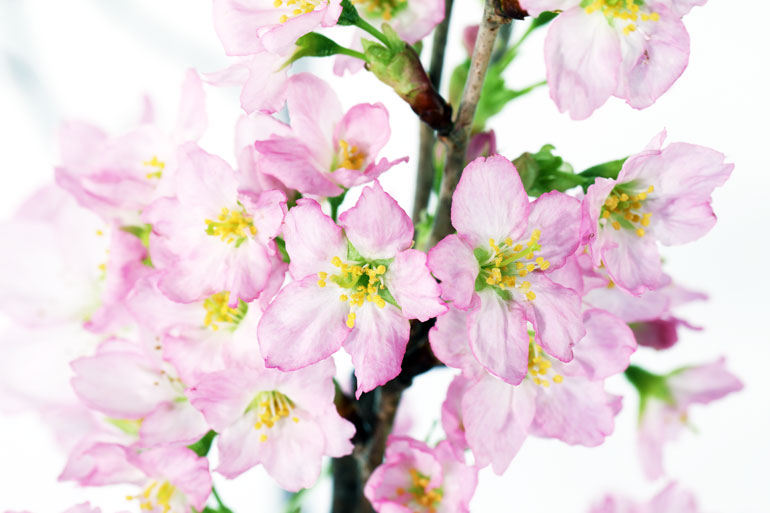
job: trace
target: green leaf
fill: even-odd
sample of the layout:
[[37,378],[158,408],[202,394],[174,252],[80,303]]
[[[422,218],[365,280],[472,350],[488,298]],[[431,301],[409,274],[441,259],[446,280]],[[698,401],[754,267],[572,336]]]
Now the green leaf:
[[[597,177],[616,179],[624,163],[628,157],[625,157],[620,159],[615,160],[596,165],[579,173],[582,177],[594,179]],[[594,183],[592,179],[590,183]]]
[[587,180],[583,176],[575,174],[572,166],[560,157],[553,154],[554,146],[546,143],[537,153],[524,153],[513,161],[519,173],[527,193],[532,196],[539,196],[547,192],[555,190],[562,192],[584,184]]
[[207,455],[209,451],[214,438],[218,435],[214,430],[210,430],[198,441],[193,444],[188,446],[188,448],[194,451],[199,457],[203,457]]

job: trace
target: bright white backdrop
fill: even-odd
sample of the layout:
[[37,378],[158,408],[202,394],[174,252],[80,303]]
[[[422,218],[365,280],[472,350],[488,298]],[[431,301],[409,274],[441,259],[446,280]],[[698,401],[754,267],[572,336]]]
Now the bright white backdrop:
[[[767,489],[770,421],[770,338],[765,323],[770,310],[768,264],[770,214],[767,119],[770,115],[767,28],[769,8],[764,0],[712,1],[705,7],[695,9],[685,20],[693,40],[690,66],[671,90],[652,107],[638,113],[619,101],[611,101],[587,121],[575,122],[558,113],[543,89],[510,106],[494,120],[500,152],[511,157],[549,142],[578,169],[640,150],[657,131],[667,127],[671,141],[681,140],[715,147],[737,165],[733,177],[713,198],[720,223],[707,237],[691,245],[664,251],[668,269],[681,283],[708,291],[712,300],[686,307],[682,313],[705,331],[685,333],[678,347],[661,355],[641,350],[635,360],[661,372],[682,364],[708,361],[723,353],[747,386],[742,393],[693,412],[692,420],[700,432],[687,434],[666,453],[669,474],[697,493],[706,512],[760,512],[770,511],[770,494]],[[81,118],[113,130],[123,130],[138,118],[144,92],[157,99],[160,119],[172,120],[184,68],[214,71],[227,63],[211,26],[209,0],[68,0],[0,0],[0,151],[3,185],[0,189],[0,218],[7,218],[33,190],[52,179],[56,126],[62,119]],[[503,478],[483,470],[472,511],[550,512],[581,513],[605,491],[617,491],[644,499],[664,485],[643,480],[634,451],[636,406],[631,388],[620,379],[610,382],[611,390],[628,395],[613,436],[599,449],[573,448],[555,441],[530,439]],[[89,499],[107,513],[127,508],[123,488],[83,489],[55,482],[64,457],[34,416],[4,416],[0,424],[0,509],[26,509],[38,513],[56,513],[77,502]],[[341,79],[330,76],[331,61],[312,62],[313,70],[331,81],[347,106],[364,101],[384,101],[390,110],[393,133],[387,156],[416,155],[417,125],[410,109],[367,73]],[[236,91],[209,90],[210,127],[202,145],[232,161],[232,123],[238,113]],[[236,512],[281,511],[264,474],[257,469],[235,483],[222,482],[218,487]],[[542,33],[534,35],[509,73],[513,85],[524,85],[543,78]],[[448,372],[436,372],[419,379],[408,404],[418,405],[422,415],[438,411]],[[449,70],[463,57],[458,35],[464,25],[479,19],[479,2],[460,0],[452,23]],[[384,175],[383,185],[410,211],[415,160]],[[323,487],[311,496],[308,511],[325,512],[329,491]],[[417,423],[415,435],[424,436],[430,426]],[[339,42],[348,42],[349,35],[340,33]],[[2,240],[3,249],[14,243]]]

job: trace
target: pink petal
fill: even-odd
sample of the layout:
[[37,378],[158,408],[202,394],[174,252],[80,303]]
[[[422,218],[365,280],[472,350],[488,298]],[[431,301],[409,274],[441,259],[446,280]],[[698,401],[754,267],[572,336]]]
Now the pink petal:
[[440,281],[441,295],[444,300],[451,302],[456,308],[465,309],[469,308],[475,294],[475,282],[480,270],[479,264],[473,253],[473,249],[458,235],[449,235],[443,239],[431,249],[428,255],[428,266],[432,272]]
[[343,118],[340,102],[333,90],[327,83],[311,74],[307,73],[301,73],[291,77],[288,87],[287,103],[293,134],[308,147],[316,162],[321,166],[325,166],[330,171],[334,151],[330,134],[335,133],[336,124]]
[[625,322],[602,310],[592,309],[583,313],[583,324],[586,330],[586,334],[574,348],[574,360],[564,368],[571,375],[579,375],[591,380],[601,380],[624,371],[628,367],[631,354],[636,350],[637,346],[633,333]]
[[371,303],[366,303],[356,310],[355,326],[343,343],[345,350],[351,355],[357,381],[356,398],[360,397],[361,393],[370,391],[396,377],[401,372],[401,365],[409,337],[410,328],[409,323],[396,308],[387,303],[383,309]]
[[587,14],[583,8],[575,7],[560,14],[550,25],[545,43],[546,74],[551,96],[561,112],[568,111],[572,119],[585,119],[608,99],[616,89],[620,65],[622,60],[617,32],[611,27],[602,13]]
[[571,445],[579,444],[589,446],[600,445],[614,429],[615,408],[613,404],[614,398],[605,392],[603,382],[594,382],[575,377],[566,379],[561,383],[556,383],[546,388],[539,385],[536,401],[536,411],[533,423],[533,433],[539,436],[557,438]]
[[660,259],[656,242],[652,237],[646,235],[642,237],[637,236],[634,232],[625,229],[617,230],[608,227],[604,229],[606,240],[600,247],[599,252],[602,261],[606,265],[607,271],[614,283],[634,295],[640,295],[648,290],[653,290],[659,287],[663,277]]
[[674,373],[666,380],[678,405],[682,408],[694,403],[706,404],[742,389],[743,385],[740,380],[726,369],[725,358],[723,357],[711,363],[690,367]]
[[535,253],[551,263],[549,270],[562,267],[567,257],[573,254],[577,248],[580,239],[581,205],[578,200],[557,191],[552,191],[541,196],[531,204],[527,233],[531,233],[535,229],[539,229],[541,233],[539,241],[541,248]]
[[586,333],[582,325],[581,298],[576,292],[551,282],[543,273],[536,272],[527,275],[527,279],[531,284],[531,291],[535,293],[536,299],[527,303],[526,309],[527,315],[527,320],[533,324],[538,342],[548,354],[564,362],[572,360],[572,346],[578,342]]
[[397,254],[395,259],[389,266],[384,278],[385,284],[401,308],[403,315],[409,319],[416,318],[423,322],[433,317],[437,317],[448,310],[439,298],[441,290],[427,267],[427,254],[411,249]]
[[204,133],[208,124],[205,106],[205,96],[200,78],[194,70],[188,70],[186,74],[182,89],[174,134],[178,141],[197,141]]
[[473,453],[477,466],[483,467],[491,463],[494,472],[500,476],[505,471],[527,437],[527,432],[535,414],[534,391],[529,387],[513,387],[488,375],[467,390],[462,402],[462,414],[467,441]]
[[310,276],[301,281],[291,283],[281,291],[264,314],[258,326],[258,335],[261,351],[268,367],[276,367],[283,371],[296,370],[324,359],[337,351],[350,331],[346,324],[350,307],[348,303],[340,300],[341,289],[332,285],[322,288],[317,286],[317,276]]
[[471,351],[468,330],[468,322],[469,312],[459,310],[451,307],[448,312],[438,317],[435,324],[429,332],[429,341],[434,354],[445,365],[462,370],[464,375],[471,377],[476,377],[484,372]]
[[337,257],[344,259],[347,254],[347,241],[342,229],[323,213],[319,204],[312,199],[300,199],[294,207],[286,215],[283,228],[287,251],[290,257],[289,269],[294,279],[301,279],[315,274],[320,271],[333,273],[337,270],[331,263],[332,258]]
[[637,109],[642,109],[651,105],[674,84],[686,67],[689,59],[689,36],[680,18],[661,6],[654,8],[660,17],[658,21],[646,23],[643,30],[633,32],[621,39],[624,56],[616,96],[626,99],[628,104]]
[[363,257],[368,260],[387,259],[395,257],[398,252],[406,250],[411,247],[413,235],[413,226],[410,218],[394,199],[383,190],[379,183],[375,182],[372,186],[364,188],[355,206],[340,215],[339,224],[345,229],[345,233],[348,239]]
[[471,313],[467,321],[467,326],[471,349],[478,362],[486,369],[506,382],[515,385],[520,383],[527,373],[529,346],[529,337],[525,315],[521,308],[501,298],[491,289],[479,293],[480,303]]
[[503,156],[495,155],[488,158],[480,157],[472,162],[465,168],[453,196],[451,215],[452,224],[460,235],[467,239],[473,247],[488,247],[490,238],[498,242],[508,237],[516,240],[524,231],[529,213],[529,202],[517,171],[513,164]]

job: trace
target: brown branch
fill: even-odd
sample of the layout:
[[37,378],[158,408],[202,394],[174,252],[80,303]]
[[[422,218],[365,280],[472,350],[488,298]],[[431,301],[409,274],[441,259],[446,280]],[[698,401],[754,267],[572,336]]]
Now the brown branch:
[[332,513],[369,513],[373,511],[370,505],[363,495],[363,488],[374,469],[382,463],[388,437],[392,430],[399,403],[404,390],[411,386],[414,377],[440,365],[428,343],[428,333],[434,321],[423,322],[412,321],[410,337],[400,374],[387,384],[361,396],[358,400],[342,394],[335,399],[338,411],[341,415],[355,425],[356,431],[353,441],[355,447],[353,455],[333,460],[332,466],[334,483],[333,492]]
[[[420,142],[418,160],[418,168],[413,213],[412,217],[415,222],[419,221],[420,214],[428,205],[433,184],[434,176],[434,164],[435,134],[433,128],[424,123],[420,123]],[[436,91],[440,91],[448,33],[452,10],[453,0],[445,0],[445,14],[444,19],[437,27],[434,33],[430,66],[428,75]]]
[[473,121],[498,31],[502,25],[511,21],[495,12],[499,0],[486,0],[482,19],[471,60],[468,76],[452,131],[442,139],[448,150],[443,179],[430,246],[434,245],[452,231],[450,216],[452,196],[464,167],[466,151]]

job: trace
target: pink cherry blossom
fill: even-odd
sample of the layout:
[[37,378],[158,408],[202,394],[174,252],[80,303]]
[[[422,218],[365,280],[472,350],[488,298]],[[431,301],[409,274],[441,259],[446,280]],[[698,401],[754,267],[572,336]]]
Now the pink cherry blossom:
[[385,460],[372,474],[365,486],[364,493],[376,512],[383,513],[468,513],[470,501],[475,490],[477,479],[477,469],[457,459],[446,441],[440,443],[434,448],[412,438],[391,436],[388,440],[385,455]]
[[688,409],[695,404],[707,404],[742,389],[743,385],[737,377],[727,371],[724,357],[711,363],[697,366],[688,367],[672,372],[664,378],[669,395],[667,399],[643,396],[639,432],[639,452],[643,469],[648,478],[655,479],[664,475],[663,458],[663,449],[668,442],[677,438],[688,423]]
[[203,510],[211,492],[212,482],[207,459],[199,457],[192,451],[184,447],[168,447],[138,450],[132,449],[127,450],[127,460],[145,474],[145,484],[142,492],[130,497],[139,503],[141,510],[150,513],[190,513]]
[[561,112],[568,111],[573,119],[585,119],[611,96],[623,99],[634,108],[643,109],[653,104],[676,80],[686,68],[689,57],[689,37],[681,18],[689,9],[676,0],[632,1],[611,2],[604,0],[520,0],[520,5],[532,15],[538,15],[545,11],[563,11],[551,24],[545,41],[545,55],[550,95]]
[[694,496],[677,483],[672,482],[648,502],[640,503],[622,496],[608,495],[601,502],[596,504],[590,509],[588,513],[698,513],[702,511],[698,506]]
[[339,99],[328,84],[312,75],[301,73],[292,77],[287,86],[287,105],[291,126],[291,135],[274,134],[267,139],[256,141],[255,147],[262,156],[263,170],[278,179],[287,187],[303,193],[331,197],[341,194],[344,189],[370,182],[396,164],[408,161],[408,156],[391,162],[384,158],[377,161],[377,156],[388,141],[390,132],[388,112],[382,104],[357,104],[343,114]]
[[72,386],[76,393],[87,406],[117,419],[141,419],[140,440],[144,445],[154,445],[166,443],[194,443],[207,431],[206,423],[198,411],[193,408],[187,400],[186,387],[176,375],[176,371],[159,358],[160,346],[151,349],[142,344],[118,339],[111,339],[101,343],[94,355],[77,359],[70,363],[76,375],[72,380]]
[[624,370],[636,345],[630,330],[622,321],[601,310],[590,310],[584,313],[584,324],[588,332],[574,348],[574,359],[567,365],[548,357],[538,345],[531,343],[528,361],[528,376],[518,385],[511,385],[485,372],[471,353],[471,343],[465,331],[460,328],[472,314],[452,308],[448,313],[438,318],[435,326],[430,333],[430,342],[435,354],[448,365],[462,370],[464,374],[453,382],[442,410],[442,422],[455,451],[462,452],[467,446],[472,450],[476,463],[481,467],[491,464],[494,471],[500,475],[504,472],[528,435],[557,438],[567,443],[591,446],[599,445],[613,430],[615,416],[620,408],[620,398],[604,392],[603,380]]
[[239,300],[252,301],[264,290],[274,269],[273,262],[276,250],[273,240],[279,231],[285,210],[286,197],[282,191],[270,190],[257,195],[239,191],[238,176],[227,163],[191,144],[179,149],[179,167],[174,196],[157,199],[145,212],[143,219],[152,225],[151,247],[153,264],[165,272],[158,286],[172,301],[193,302],[221,292],[229,292],[229,307],[237,307]]
[[548,276],[549,272],[562,266],[577,247],[579,240],[580,209],[578,200],[555,191],[544,195],[530,204],[515,167],[504,157],[497,155],[485,159],[481,157],[467,165],[453,197],[451,220],[458,233],[446,237],[429,252],[429,268],[441,282],[442,297],[457,308],[470,311],[467,328],[474,355],[489,372],[512,384],[519,384],[526,377],[529,346],[528,322],[533,325],[538,342],[547,353],[564,362],[572,358],[572,347],[585,333],[580,320],[580,296],[572,290],[552,282]]
[[287,371],[301,368],[326,358],[343,346],[352,357],[358,383],[356,395],[371,390],[398,375],[409,336],[409,319],[427,320],[443,313],[447,309],[439,300],[439,290],[426,265],[426,254],[412,249],[413,226],[411,220],[399,205],[376,183],[364,189],[356,205],[340,216],[340,227],[321,211],[320,205],[313,200],[302,199],[287,214],[284,229],[287,250],[291,259],[289,270],[295,281],[284,288],[265,312],[258,329],[260,346],[268,366]]
[[216,470],[229,478],[233,478],[252,467],[261,463],[282,488],[292,491],[311,487],[319,477],[323,456],[340,457],[350,453],[353,447],[349,440],[355,432],[354,426],[340,417],[334,404],[334,386],[332,381],[335,371],[334,363],[329,359],[290,373],[266,368],[233,368],[204,376],[190,392],[192,404],[202,411],[211,427],[221,434],[218,439],[220,463]]
[[234,308],[228,306],[228,292],[217,293],[201,301],[190,303],[177,303],[170,300],[159,290],[158,283],[163,273],[154,273],[137,282],[126,301],[126,306],[144,331],[160,343],[164,359],[172,364],[184,382],[192,384],[202,375],[225,369],[229,365],[242,365],[261,366],[255,331],[263,310],[283,282],[285,263],[276,260],[275,265],[281,269],[273,273],[271,283],[258,300],[248,304],[242,301]]
[[136,129],[122,136],[110,137],[101,130],[85,123],[73,122],[65,124],[60,131],[61,164],[56,170],[56,183],[70,193],[83,206],[94,211],[110,224],[125,225],[139,225],[140,213],[154,199],[163,195],[173,181],[176,168],[176,149],[178,145],[190,141],[197,141],[205,130],[207,122],[204,104],[205,100],[200,78],[194,71],[189,71],[183,85],[176,126],[168,135],[150,123],[143,123]]
[[711,195],[714,189],[725,182],[733,170],[733,165],[724,163],[724,155],[708,148],[685,143],[673,143],[662,149],[666,133],[662,131],[642,152],[632,156],[625,162],[616,180],[599,177],[589,188],[583,202],[583,233],[589,244],[594,266],[598,267],[603,264],[614,283],[635,295],[661,287],[664,282],[657,245],[658,240],[665,245],[675,245],[690,242],[705,235],[716,223],[716,217],[711,207]]
[[280,53],[289,50],[295,43],[298,38],[321,27],[330,27],[336,25],[338,17],[342,11],[341,0],[284,0],[279,3],[275,0],[215,0],[213,15],[214,27],[228,55],[250,55],[265,49],[271,52]]

